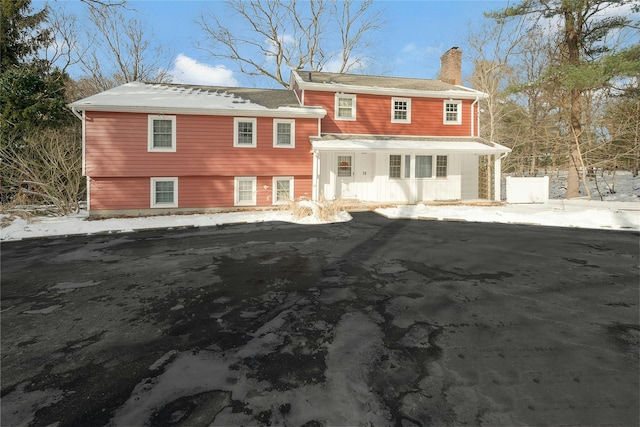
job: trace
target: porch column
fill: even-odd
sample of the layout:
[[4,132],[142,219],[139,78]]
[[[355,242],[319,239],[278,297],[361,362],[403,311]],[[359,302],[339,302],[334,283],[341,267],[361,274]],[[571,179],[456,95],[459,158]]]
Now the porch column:
[[494,201],[501,201],[501,157],[499,153],[494,155],[494,192],[495,190],[494,197]]
[[318,177],[319,166],[318,168],[319,159],[317,151],[313,151],[312,170],[312,201],[318,201],[318,184],[319,176]]

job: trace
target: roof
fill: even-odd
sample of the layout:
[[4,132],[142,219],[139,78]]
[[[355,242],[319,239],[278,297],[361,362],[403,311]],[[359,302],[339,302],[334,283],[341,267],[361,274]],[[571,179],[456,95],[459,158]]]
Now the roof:
[[446,153],[463,151],[483,155],[509,153],[510,149],[506,147],[479,137],[395,137],[351,135],[327,135],[320,137],[312,138],[312,151],[426,151],[438,153]]
[[482,92],[462,86],[454,85],[433,79],[426,79],[380,76],[322,72],[314,71],[294,70],[291,78],[296,80],[302,89],[372,93],[381,93],[388,94],[392,92],[410,94],[416,96],[461,96],[467,98],[474,98],[487,96]]
[[203,114],[228,115],[231,109],[235,115],[254,115],[292,117],[302,116],[323,117],[326,113],[323,109],[306,107],[300,105],[295,94],[291,90],[201,86],[166,84],[149,84],[138,82],[131,82],[74,102],[68,105],[75,110],[159,113],[180,112],[186,114]]

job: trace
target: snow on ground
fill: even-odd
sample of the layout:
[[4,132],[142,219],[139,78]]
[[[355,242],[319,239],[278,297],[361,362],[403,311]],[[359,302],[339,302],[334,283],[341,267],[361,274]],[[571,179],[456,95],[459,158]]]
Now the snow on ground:
[[[640,230],[640,177],[633,177],[628,173],[618,173],[615,179],[615,194],[608,191],[603,200],[565,200],[553,198],[563,183],[562,179],[552,179],[551,200],[542,204],[506,204],[499,206],[445,205],[426,205],[422,204],[380,208],[376,212],[389,218],[429,219],[500,223],[530,224],[552,226],[625,230]],[[347,221],[352,218],[346,211],[328,221],[320,219],[319,209],[311,207],[312,214],[297,220],[291,210],[283,210],[184,215],[168,215],[149,217],[117,218],[90,220],[86,211],[63,217],[32,217],[27,219],[17,218],[0,230],[0,241],[20,240],[28,238],[105,233],[116,233],[147,229],[152,229],[213,226],[232,223],[249,223],[273,221],[294,222],[304,224]],[[597,192],[592,189],[592,197],[599,199]],[[612,178],[605,176],[604,180],[611,184]],[[600,181],[600,189],[609,188]]]

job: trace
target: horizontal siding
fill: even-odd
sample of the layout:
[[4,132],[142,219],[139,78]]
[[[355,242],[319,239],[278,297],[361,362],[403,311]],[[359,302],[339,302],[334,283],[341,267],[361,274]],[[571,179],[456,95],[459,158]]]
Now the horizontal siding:
[[219,176],[252,175],[311,175],[312,162],[311,147],[309,136],[318,134],[318,119],[295,119],[295,148],[273,148],[273,118],[257,118],[257,148],[233,148],[233,117],[178,115],[176,121],[176,152],[147,152],[148,114],[87,112],[86,151],[86,174],[91,177],[182,176],[188,175]]
[[[140,177],[110,178],[90,178],[90,210],[149,209],[151,198],[151,186],[149,177]],[[210,176],[179,176],[178,181],[178,209],[202,209],[234,206],[234,177]],[[257,181],[257,191],[256,198],[257,206],[264,207],[272,205],[272,176],[258,176]],[[310,175],[294,176],[294,199],[311,198],[311,190],[312,184]],[[165,174],[157,177],[170,177]],[[284,174],[279,176],[291,176],[291,174]],[[239,176],[251,176],[246,173]]]
[[322,120],[322,133],[331,133],[386,135],[456,136],[471,136],[471,112],[473,100],[463,100],[461,125],[443,125],[443,104],[444,98],[411,98],[411,124],[391,123],[391,96],[356,94],[356,121],[335,120],[335,94],[331,92],[310,91],[306,90],[304,94],[305,105],[313,106],[322,105],[328,113]]

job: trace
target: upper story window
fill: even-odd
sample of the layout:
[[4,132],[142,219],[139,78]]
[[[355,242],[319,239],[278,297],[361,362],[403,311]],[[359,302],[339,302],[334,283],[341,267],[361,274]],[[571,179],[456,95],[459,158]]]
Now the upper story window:
[[234,118],[234,147],[257,147],[257,120],[254,118]]
[[295,148],[295,120],[280,120],[276,119],[273,123],[273,146],[280,148]]
[[176,152],[176,116],[148,116],[148,151],[169,152]]
[[392,98],[391,103],[391,123],[411,123],[411,99],[407,98]]
[[444,109],[443,124],[462,124],[462,101],[456,100],[458,101],[450,100],[444,100]]
[[335,99],[335,118],[339,120],[356,120],[356,95],[352,95],[338,94],[337,92]]

